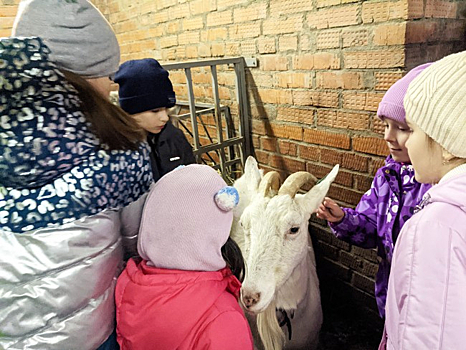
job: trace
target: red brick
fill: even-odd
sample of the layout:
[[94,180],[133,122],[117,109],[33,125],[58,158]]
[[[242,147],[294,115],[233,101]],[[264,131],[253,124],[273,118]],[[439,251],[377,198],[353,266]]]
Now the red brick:
[[370,163],[370,174],[373,176],[375,176],[376,172],[385,164],[385,160],[384,158],[381,158],[377,159],[372,159]]
[[287,88],[310,88],[312,84],[312,79],[310,73],[293,72],[285,72],[277,74],[278,80],[278,87]]
[[349,5],[336,7],[332,7],[327,9],[322,9],[313,12],[308,15],[307,19],[310,27],[320,29],[336,27],[344,27],[358,24],[359,9],[359,5],[355,4],[356,5]]
[[374,116],[372,122],[372,131],[381,135],[383,135],[385,130],[385,125],[381,119],[376,116]]
[[258,3],[254,4],[254,3],[246,7],[240,8],[235,8],[233,14],[233,18],[235,23],[249,21],[253,21],[266,18],[267,10],[265,1],[262,3]]
[[213,58],[214,57],[221,57],[225,56],[225,44],[223,43],[212,43],[211,50]]
[[312,1],[306,0],[282,0],[278,1],[274,1],[270,2],[270,11],[274,16],[278,16],[283,14],[298,13],[302,13],[313,9]]
[[281,169],[288,172],[293,173],[299,171],[305,171],[306,167],[306,166],[305,162],[277,155],[272,155],[270,159],[270,165],[275,168]]
[[236,39],[253,38],[258,37],[261,33],[261,23],[259,22],[254,22],[250,23],[246,23],[230,25],[228,28],[229,28],[229,34],[230,40],[232,39]]
[[277,142],[275,138],[263,137],[260,138],[261,143],[261,147],[262,149],[267,151],[276,152],[277,148]]
[[300,33],[303,27],[302,15],[292,15],[285,17],[287,18],[282,17],[264,20],[262,25],[263,31],[262,35],[281,35],[287,33]]
[[372,181],[373,181],[373,176],[365,175],[354,174],[355,186],[358,191],[365,192],[370,189]]
[[[209,12],[214,11],[217,9],[216,4],[216,2],[212,0],[208,1],[202,0],[194,0],[189,3],[190,11],[192,15],[195,15]],[[152,4],[152,1],[148,2]]]
[[447,1],[441,0],[427,0],[425,10],[425,17],[442,18],[457,18],[458,7],[458,3],[454,2]]
[[181,45],[186,45],[198,43],[200,42],[200,33],[198,32],[184,32],[178,35],[178,44]]
[[[438,23],[430,21],[422,21],[411,22],[407,23],[406,28],[406,44],[419,43],[424,43],[433,41],[437,39],[435,37],[439,31],[438,27]],[[440,35],[445,36],[445,32]],[[451,40],[449,36],[449,40]]]
[[387,90],[398,80],[403,76],[403,72],[377,72],[374,74],[376,81],[375,89],[378,90]]
[[317,87],[321,88],[334,89],[360,89],[364,88],[364,82],[362,73],[358,72],[350,72],[346,71],[344,72],[336,71],[323,71],[321,72],[316,72],[316,79]]
[[408,3],[408,19],[418,19],[423,17],[424,15],[424,0],[410,0]]
[[351,188],[353,184],[353,174],[350,173],[345,171],[340,168],[340,169],[336,178],[334,182],[336,184],[338,184]]
[[294,122],[304,124],[314,124],[314,110],[297,108],[289,107],[279,107],[277,111],[277,120],[282,121]]
[[289,51],[296,51],[298,47],[298,39],[296,35],[289,36],[285,35],[286,36],[280,36],[279,39],[279,50],[280,52]]
[[337,92],[318,91],[306,90],[293,90],[292,92],[293,104],[298,105],[310,106],[331,107],[338,108],[339,101]]
[[254,149],[260,149],[260,137],[255,135],[253,135],[251,136],[252,140],[252,144]]
[[217,28],[209,29],[205,31],[201,32],[201,37],[202,41],[210,41],[225,40],[227,37],[227,29],[223,27],[219,27],[221,28]]
[[328,31],[324,31],[318,32],[317,37],[317,48],[319,49],[336,48],[340,47],[341,30],[326,30]]
[[259,53],[263,54],[272,53],[276,53],[276,47],[275,38],[260,38],[262,39],[258,41]]
[[[386,24],[377,26],[374,30],[373,44],[377,45],[385,46],[396,45],[400,45],[405,44],[406,32],[406,23],[401,23],[397,24]],[[409,41],[406,42],[409,43]]]
[[261,90],[257,90],[258,96],[259,94],[260,99],[263,103],[286,104],[291,104],[293,100],[292,94],[291,91],[287,90],[264,89],[259,89]]
[[303,140],[303,128],[298,126],[294,126],[281,124],[271,123],[270,126],[271,128],[271,132],[267,135],[269,136],[273,136],[273,137],[289,139],[298,140],[300,141]]
[[293,156],[296,157],[298,148],[298,145],[295,143],[283,140],[279,140],[278,143],[278,152],[283,155]]
[[333,147],[345,149],[350,149],[350,139],[348,135],[344,134],[332,133],[325,131],[313,129],[309,129],[305,128],[304,130],[303,141],[314,144]]
[[270,160],[270,154],[266,152],[258,150],[255,150],[255,157],[258,162],[264,164],[269,164]]
[[321,162],[324,163],[332,165],[340,164],[342,160],[342,155],[341,151],[339,151],[331,149],[322,148],[321,151]]
[[361,193],[341,187],[331,186],[330,191],[329,189],[328,196],[331,198],[335,200],[341,201],[348,204],[355,205],[359,202],[362,195],[362,193]]
[[287,57],[272,55],[274,56],[264,56],[260,58],[260,60],[259,64],[261,69],[263,70],[270,71],[268,70],[276,71],[274,70],[284,71],[288,70],[288,59]]
[[365,29],[351,29],[349,30],[344,30],[342,34],[343,43],[343,47],[355,47],[364,46],[368,45],[369,35],[369,31]]
[[243,40],[241,43],[241,51],[243,56],[248,57],[253,56],[257,53],[256,42],[255,40]]
[[359,110],[372,111],[377,111],[380,102],[384,94],[382,93],[371,93],[349,92],[343,92],[343,108]]
[[355,136],[352,140],[353,149],[356,151],[383,156],[389,155],[389,151],[386,142],[382,138],[368,137],[359,137]]
[[325,69],[340,69],[340,59],[338,55],[333,53],[329,53],[321,52],[322,53],[311,54],[307,54],[295,56],[293,60],[293,68],[297,70]]
[[204,22],[202,17],[195,17],[193,18],[188,18],[183,20],[183,30],[192,30],[199,29],[204,27]]
[[252,133],[255,134],[262,135],[266,135],[271,131],[270,122],[267,120],[253,120],[251,121],[252,129]]
[[392,2],[386,1],[382,2],[364,2],[362,5],[362,17],[363,23],[367,23],[386,22],[393,19],[407,19],[408,15],[408,1],[402,1]]
[[320,159],[321,148],[308,145],[299,145],[299,156],[304,159],[309,160],[315,161],[319,161]]
[[367,172],[368,170],[369,158],[367,157],[362,156],[354,154],[346,153],[345,152],[342,156],[341,163],[342,167],[351,170],[363,172]]
[[352,284],[356,287],[361,289],[369,293],[374,292],[374,280],[360,274],[356,272],[353,272],[352,280]]
[[321,126],[327,126],[331,127],[348,129],[357,130],[366,130],[369,125],[369,115],[364,113],[359,113],[343,111],[327,110],[321,109],[317,111],[317,124]]
[[404,49],[394,49],[390,50],[366,51],[344,52],[344,56],[345,68],[383,68],[404,67],[404,62],[405,54]]

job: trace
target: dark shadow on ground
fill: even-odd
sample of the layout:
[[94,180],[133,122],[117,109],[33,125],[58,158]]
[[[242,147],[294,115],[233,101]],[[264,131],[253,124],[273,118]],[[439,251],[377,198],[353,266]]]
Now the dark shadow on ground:
[[318,350],[373,350],[377,349],[381,338],[382,330],[382,321],[375,320],[359,307],[350,305],[345,306],[333,307],[324,307],[324,321],[320,335],[320,342]]

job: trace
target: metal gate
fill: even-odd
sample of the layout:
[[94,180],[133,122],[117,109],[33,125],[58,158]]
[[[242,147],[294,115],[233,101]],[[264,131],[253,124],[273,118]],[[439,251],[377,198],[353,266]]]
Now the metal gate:
[[[186,80],[186,100],[177,101],[175,108],[171,111],[170,116],[174,125],[180,127],[191,139],[197,162],[207,164],[218,170],[227,183],[231,183],[237,176],[243,172],[244,161],[251,152],[251,144],[250,129],[245,77],[245,62],[243,57],[236,58],[173,63],[162,65],[167,71],[183,70]],[[193,69],[203,69],[211,74],[212,102],[202,102],[196,101],[195,92],[195,86],[193,82]],[[235,77],[235,86],[234,86],[236,101],[230,101],[222,104],[220,100],[218,75],[219,67],[230,71],[234,69]],[[238,112],[233,115],[230,107],[234,107]]]

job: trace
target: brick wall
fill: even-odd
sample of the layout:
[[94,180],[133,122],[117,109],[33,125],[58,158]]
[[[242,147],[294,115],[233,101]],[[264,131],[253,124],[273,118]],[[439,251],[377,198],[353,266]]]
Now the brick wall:
[[[320,178],[339,162],[341,170],[329,195],[346,206],[354,206],[369,187],[373,176],[388,152],[382,137],[383,127],[375,115],[378,104],[386,90],[409,69],[419,64],[440,58],[447,54],[464,49],[464,20],[465,0],[190,0],[93,0],[113,25],[121,45],[122,60],[151,57],[167,62],[241,56],[258,58],[259,67],[247,69],[247,79],[252,129],[252,138],[256,157],[264,168],[278,170],[284,174],[306,169]],[[312,228],[321,279],[330,292],[349,296],[376,310],[373,296],[373,278],[377,269],[376,252],[351,246],[334,238],[322,222],[313,218]],[[0,34],[8,35],[18,0],[0,0]],[[234,93],[234,73],[226,67],[218,72],[222,103],[227,104]],[[210,79],[204,69],[193,72],[197,97],[207,101],[211,96]],[[183,73],[173,72],[171,77],[180,100],[186,96]]]

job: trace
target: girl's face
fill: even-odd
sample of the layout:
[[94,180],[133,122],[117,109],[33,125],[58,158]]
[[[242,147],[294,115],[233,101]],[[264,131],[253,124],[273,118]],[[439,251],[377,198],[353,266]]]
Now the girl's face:
[[441,146],[437,143],[433,141],[429,141],[429,137],[415,124],[407,116],[407,123],[410,129],[410,134],[406,145],[411,162],[415,171],[415,179],[421,183],[428,183],[433,184],[438,182],[445,173],[445,166],[443,163],[443,151]]
[[136,114],[132,115],[135,119],[139,125],[141,127],[148,132],[155,134],[157,134],[161,132],[165,126],[165,125],[169,120],[168,112],[167,108],[163,107],[157,109]]
[[408,124],[398,122],[388,118],[383,117],[382,120],[385,124],[384,139],[387,143],[392,157],[395,161],[405,163],[411,163],[410,158],[405,144],[410,134]]

